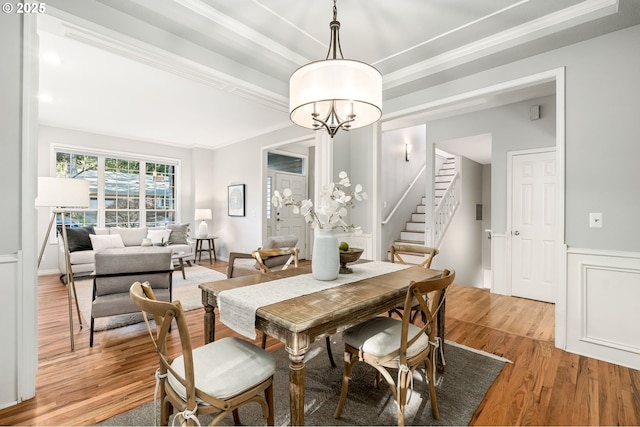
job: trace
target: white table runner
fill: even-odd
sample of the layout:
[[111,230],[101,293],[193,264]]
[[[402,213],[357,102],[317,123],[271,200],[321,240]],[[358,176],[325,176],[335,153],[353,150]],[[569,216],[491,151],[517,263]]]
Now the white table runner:
[[332,281],[320,281],[313,278],[311,274],[303,274],[240,288],[220,292],[217,299],[220,315],[220,320],[231,329],[251,339],[256,339],[255,324],[255,316],[257,308],[353,282],[401,270],[412,266],[386,262],[375,261],[351,266],[354,273],[339,275],[337,279]]

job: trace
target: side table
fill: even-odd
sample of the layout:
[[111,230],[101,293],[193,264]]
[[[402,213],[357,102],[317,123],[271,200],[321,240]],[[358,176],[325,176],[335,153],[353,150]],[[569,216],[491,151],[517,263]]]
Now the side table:
[[[196,237],[195,254],[198,258],[199,263],[201,260],[202,252],[208,252],[210,264],[212,264],[212,260],[217,261],[215,250],[215,240],[219,237],[215,236],[208,236],[204,237]],[[207,248],[203,248],[203,242],[207,242]]]

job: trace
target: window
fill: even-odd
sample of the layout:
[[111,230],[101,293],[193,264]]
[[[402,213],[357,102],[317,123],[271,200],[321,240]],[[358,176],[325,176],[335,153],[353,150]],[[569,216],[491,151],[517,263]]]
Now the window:
[[291,173],[302,174],[304,173],[304,158],[269,152],[267,155],[267,164],[268,169]]
[[271,219],[272,213],[272,178],[271,176],[267,176],[266,187],[266,215],[267,219]]
[[64,152],[56,152],[56,176],[86,179],[90,182],[90,208],[83,210],[77,210],[70,213],[74,225],[97,225],[103,227],[122,227],[159,226],[176,220],[176,179],[177,165],[146,160],[117,158],[109,156],[92,155]]

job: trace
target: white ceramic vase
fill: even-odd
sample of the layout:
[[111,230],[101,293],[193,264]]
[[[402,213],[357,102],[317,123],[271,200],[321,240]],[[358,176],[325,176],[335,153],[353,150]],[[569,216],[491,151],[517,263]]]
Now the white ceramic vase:
[[340,265],[340,258],[339,253],[338,240],[332,230],[316,229],[312,257],[312,275],[314,279],[325,281],[335,280],[338,276]]

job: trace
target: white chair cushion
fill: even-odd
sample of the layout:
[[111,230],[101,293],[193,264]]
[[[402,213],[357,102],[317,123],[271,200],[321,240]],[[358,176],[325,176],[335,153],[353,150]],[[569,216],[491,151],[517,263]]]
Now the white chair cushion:
[[[344,342],[355,348],[362,350],[363,352],[377,357],[381,357],[389,354],[399,349],[402,324],[401,320],[385,317],[377,317],[357,325],[344,331],[343,336]],[[408,358],[414,356],[426,348],[429,344],[428,337],[425,333],[408,349],[407,354]],[[421,330],[416,326],[409,323],[409,338],[414,336]]]
[[[220,399],[226,399],[234,396],[264,381],[275,373],[275,362],[271,354],[249,342],[238,338],[223,338],[193,350],[195,383],[197,389]],[[182,398],[186,400],[186,390],[174,376],[169,373],[168,380],[169,384]],[[180,376],[184,376],[184,367],[183,356],[179,356],[172,362],[171,366]]]

